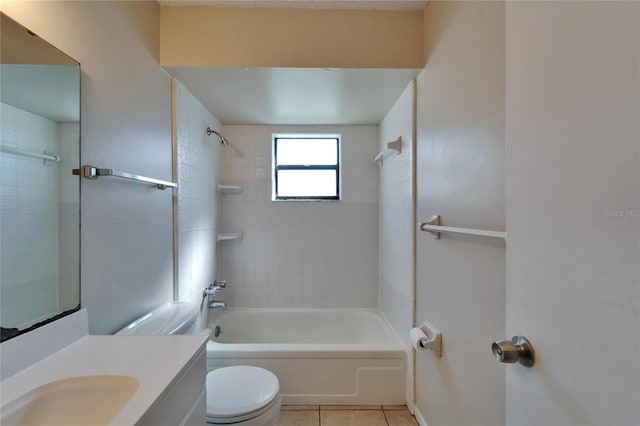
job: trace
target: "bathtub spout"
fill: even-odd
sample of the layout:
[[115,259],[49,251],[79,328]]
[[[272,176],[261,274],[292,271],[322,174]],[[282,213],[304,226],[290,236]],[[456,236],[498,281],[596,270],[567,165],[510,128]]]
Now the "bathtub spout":
[[210,304],[208,305],[210,309],[219,308],[226,308],[226,303],[221,301],[213,301],[208,303]]

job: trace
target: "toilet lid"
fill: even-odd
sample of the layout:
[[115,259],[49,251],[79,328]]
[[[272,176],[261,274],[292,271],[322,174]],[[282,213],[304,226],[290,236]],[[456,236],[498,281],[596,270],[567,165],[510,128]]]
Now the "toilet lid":
[[250,366],[233,366],[217,369],[207,374],[206,382],[207,402],[207,417],[225,418],[243,416],[258,411],[267,406],[275,399],[279,391],[279,383],[277,377],[269,371],[261,368]]

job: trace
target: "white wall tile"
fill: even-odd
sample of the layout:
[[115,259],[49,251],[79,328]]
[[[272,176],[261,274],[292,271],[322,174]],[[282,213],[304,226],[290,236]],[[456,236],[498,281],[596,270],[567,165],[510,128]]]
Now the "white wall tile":
[[80,269],[78,263],[80,256],[80,230],[78,226],[80,218],[79,179],[71,174],[69,170],[80,167],[80,127],[78,123],[59,123],[59,154],[62,158],[59,167],[59,215],[58,219],[59,251],[59,309],[63,311],[75,308],[79,304],[78,284],[80,280]]
[[[0,312],[3,326],[24,328],[25,324],[35,319],[59,313],[58,298],[58,176],[61,165],[35,158],[3,152],[1,165],[0,198],[2,203],[0,215],[0,230],[2,237],[0,263],[2,294]],[[57,123],[45,118],[3,103],[0,107],[2,119],[2,144],[33,151],[59,153],[60,147]],[[28,305],[11,303],[16,300],[31,300]]]
[[[236,149],[224,149],[223,160],[223,175],[225,181],[243,185],[243,193],[224,196],[223,201],[223,232],[244,232],[242,241],[223,243],[224,275],[229,283],[229,305],[245,307],[308,307],[315,308],[344,307],[377,307],[377,172],[369,160],[377,151],[378,137],[378,126],[224,126],[224,133]],[[338,202],[271,202],[271,165],[272,133],[300,133],[315,133],[342,134],[342,200]]]
[[[215,240],[220,228],[221,214],[221,196],[217,193],[216,186],[221,180],[222,164],[222,151],[219,139],[215,136],[207,136],[206,131],[207,126],[220,131],[221,126],[218,120],[180,83],[176,81],[175,98],[177,137],[178,207],[178,299],[201,305],[203,288],[215,280],[223,278],[218,274],[220,244]],[[206,325],[208,309],[204,305],[199,325]]]
[[[379,234],[378,238],[379,250],[379,307],[407,349],[411,358],[413,353],[408,340],[408,330],[413,326],[414,276],[414,206],[413,167],[414,145],[413,137],[414,131],[414,83],[412,82],[392,107],[380,124],[380,150],[387,148],[387,143],[396,140],[399,136],[403,139],[402,152],[398,155],[393,153],[384,159],[379,175],[380,188],[379,195]],[[407,401],[413,401],[413,361],[409,359],[407,365]]]

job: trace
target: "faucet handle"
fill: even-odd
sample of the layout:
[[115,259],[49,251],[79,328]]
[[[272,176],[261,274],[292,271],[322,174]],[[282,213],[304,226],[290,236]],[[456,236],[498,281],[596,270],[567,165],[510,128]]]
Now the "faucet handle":
[[222,288],[226,288],[226,281],[224,280],[219,281],[215,280],[214,281],[212,285],[214,287]]
[[205,298],[208,296],[214,296],[218,294],[221,290],[220,288],[215,286],[212,284],[211,284],[203,290],[203,298]]

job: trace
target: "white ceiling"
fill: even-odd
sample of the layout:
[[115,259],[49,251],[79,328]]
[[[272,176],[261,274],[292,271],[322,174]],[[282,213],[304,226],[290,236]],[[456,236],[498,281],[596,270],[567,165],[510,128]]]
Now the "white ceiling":
[[222,7],[245,8],[274,8],[319,9],[370,9],[393,10],[423,10],[428,0],[157,0],[163,6],[201,6]]
[[399,97],[412,79],[416,77],[419,71],[415,69],[311,69],[289,68],[206,68],[168,67],[168,71],[193,93],[223,124],[331,125],[346,124],[379,124],[394,103]]

